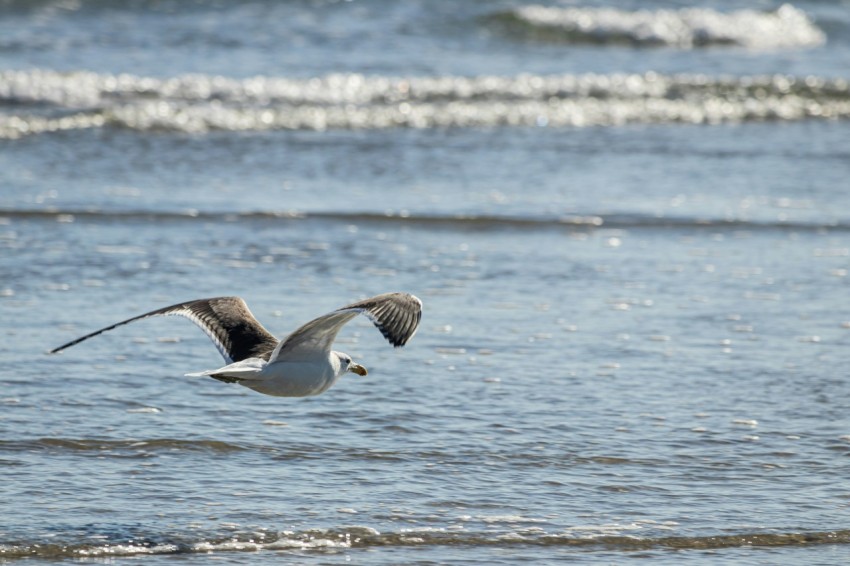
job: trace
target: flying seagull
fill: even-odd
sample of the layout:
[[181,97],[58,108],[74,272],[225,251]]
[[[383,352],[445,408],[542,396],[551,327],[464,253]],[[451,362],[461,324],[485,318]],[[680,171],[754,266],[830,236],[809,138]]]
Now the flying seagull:
[[330,349],[340,329],[360,313],[368,317],[393,347],[403,347],[414,335],[420,323],[422,303],[417,297],[404,293],[387,293],[347,305],[306,323],[280,342],[256,320],[243,299],[234,296],[195,300],[162,308],[119,322],[78,338],[50,351],[55,353],[124,324],[155,316],[182,316],[192,321],[208,335],[228,364],[221,368],[185,375],[192,376],[208,376],[227,383],[237,383],[260,393],[276,396],[295,397],[318,395],[330,388],[347,371],[363,376],[367,374],[366,368],[352,360],[349,355]]

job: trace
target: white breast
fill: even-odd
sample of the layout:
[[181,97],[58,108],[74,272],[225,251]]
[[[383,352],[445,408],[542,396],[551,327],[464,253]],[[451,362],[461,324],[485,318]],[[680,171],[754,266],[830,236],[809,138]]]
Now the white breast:
[[292,362],[280,361],[267,364],[258,375],[256,379],[246,380],[240,384],[261,393],[274,396],[295,397],[311,396],[321,394],[333,385],[338,377],[339,365],[334,366],[329,358],[324,358],[319,360]]

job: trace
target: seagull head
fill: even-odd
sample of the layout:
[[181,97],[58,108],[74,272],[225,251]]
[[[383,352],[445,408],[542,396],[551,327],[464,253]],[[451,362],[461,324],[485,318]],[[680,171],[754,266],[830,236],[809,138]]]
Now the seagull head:
[[354,362],[350,356],[344,353],[334,352],[338,357],[340,361],[340,375],[347,372],[351,372],[361,376],[364,376],[368,374],[367,369],[363,366]]

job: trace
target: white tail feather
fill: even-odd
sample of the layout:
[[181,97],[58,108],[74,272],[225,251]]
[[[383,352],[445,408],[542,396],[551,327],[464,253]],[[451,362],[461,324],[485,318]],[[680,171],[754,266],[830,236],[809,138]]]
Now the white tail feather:
[[218,369],[185,374],[185,376],[192,377],[214,376],[229,377],[236,378],[242,380],[248,380],[259,377],[257,376],[267,364],[265,360],[258,358],[248,358],[223,367]]

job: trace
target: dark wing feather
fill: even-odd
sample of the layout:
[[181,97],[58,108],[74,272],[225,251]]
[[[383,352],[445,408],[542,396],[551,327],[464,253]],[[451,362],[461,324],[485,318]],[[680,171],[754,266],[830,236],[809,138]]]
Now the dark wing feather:
[[371,320],[386,339],[395,347],[404,346],[413,336],[418,328],[421,318],[421,301],[413,295],[402,293],[389,293],[354,303],[338,310],[346,310],[357,309]]
[[152,311],[111,325],[76,339],[52,350],[48,353],[55,353],[90,338],[128,323],[155,316],[181,316],[189,319],[203,330],[211,339],[226,361],[230,363],[253,357],[257,357],[267,359],[277,344],[277,339],[262,326],[254,317],[243,300],[238,297],[218,297],[180,303]]
[[422,302],[416,297],[405,293],[388,293],[353,303],[311,321],[296,330],[280,343],[272,354],[271,362],[283,357],[292,360],[298,358],[302,352],[306,355],[314,354],[316,350],[329,350],[340,329],[358,314],[363,314],[371,320],[386,339],[395,347],[400,347],[406,344],[414,335],[421,319]]

